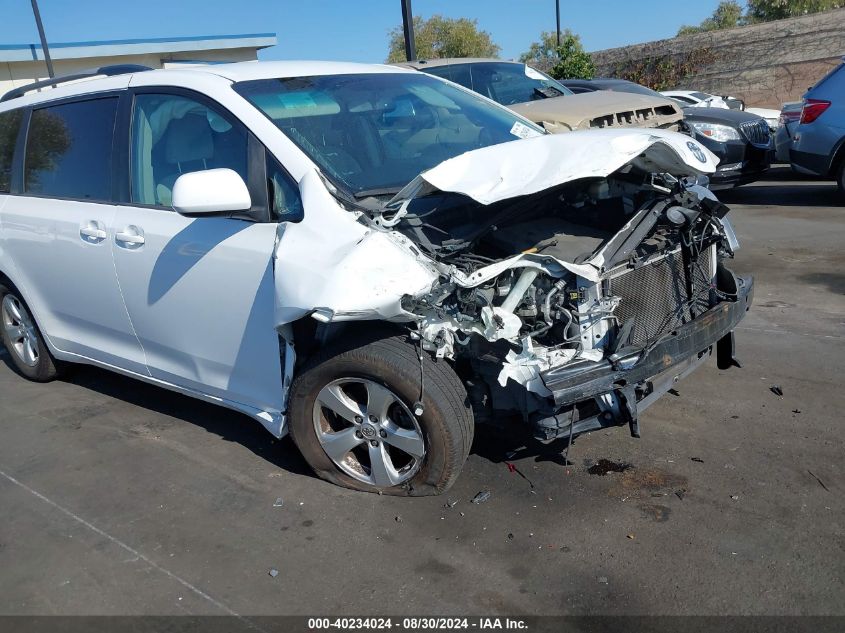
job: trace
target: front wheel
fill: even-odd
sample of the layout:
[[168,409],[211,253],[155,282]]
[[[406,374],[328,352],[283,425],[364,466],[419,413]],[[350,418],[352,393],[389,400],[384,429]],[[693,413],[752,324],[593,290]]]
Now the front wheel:
[[420,400],[421,368],[416,349],[402,337],[390,337],[355,346],[351,344],[322,353],[304,367],[291,388],[289,418],[291,436],[318,477],[351,489],[388,494],[420,496],[442,493],[454,483],[469,452],[473,435],[473,420],[465,389],[459,378],[445,361],[434,361],[426,353],[423,358],[423,412],[417,416],[413,406]]

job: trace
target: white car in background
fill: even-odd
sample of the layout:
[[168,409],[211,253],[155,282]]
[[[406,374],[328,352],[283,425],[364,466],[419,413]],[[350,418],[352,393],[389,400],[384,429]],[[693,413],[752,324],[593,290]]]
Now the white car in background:
[[739,247],[725,208],[703,184],[718,162],[710,151],[686,135],[657,129],[589,130],[553,135],[506,108],[446,80],[398,67],[326,62],[252,62],[174,70],[114,67],[17,88],[0,99],[0,332],[13,366],[29,380],[48,382],[68,363],[88,363],[244,412],[277,437],[289,434],[319,477],[353,489],[399,495],[442,493],[455,481],[471,448],[475,423],[513,421],[539,438],[567,441],[589,431],[625,425],[638,437],[638,414],[715,352],[721,368],[733,363],[733,330],[752,302],[752,280],[735,276],[723,263]]
[[726,100],[721,97],[698,91],[676,90],[670,91],[659,91],[662,95],[672,99],[686,107],[709,107],[730,109],[730,106]]

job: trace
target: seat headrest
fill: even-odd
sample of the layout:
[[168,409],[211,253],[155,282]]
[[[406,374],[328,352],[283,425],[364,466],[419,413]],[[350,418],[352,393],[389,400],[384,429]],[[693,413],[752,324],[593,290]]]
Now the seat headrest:
[[168,163],[173,164],[213,158],[214,150],[212,132],[206,117],[190,113],[179,119],[172,120],[168,126],[165,143],[165,159]]

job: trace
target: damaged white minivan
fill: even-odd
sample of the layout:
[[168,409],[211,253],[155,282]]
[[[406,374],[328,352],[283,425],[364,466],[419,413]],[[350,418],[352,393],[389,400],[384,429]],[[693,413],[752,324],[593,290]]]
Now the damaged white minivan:
[[68,363],[90,363],[247,413],[279,438],[288,432],[318,476],[345,487],[388,494],[421,495],[441,493],[455,481],[470,450],[475,424],[515,420],[540,440],[569,440],[592,430],[625,425],[638,436],[638,414],[715,352],[721,369],[733,363],[733,331],[752,301],[752,279],[737,276],[722,264],[739,247],[725,207],[706,188],[706,176],[717,168],[714,155],[685,135],[652,129],[601,130],[551,136],[511,111],[445,80],[396,67],[314,62],[262,62],[153,71],[139,67],[110,67],[14,89],[0,100],[0,331],[12,364],[29,379],[48,382]]

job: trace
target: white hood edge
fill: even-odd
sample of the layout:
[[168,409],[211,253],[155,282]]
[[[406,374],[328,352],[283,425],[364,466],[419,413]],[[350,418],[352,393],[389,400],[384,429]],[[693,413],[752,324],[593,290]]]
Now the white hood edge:
[[485,205],[515,197],[531,194],[575,180],[591,177],[605,177],[631,162],[639,162],[648,170],[666,172],[676,176],[710,174],[716,171],[718,159],[713,153],[686,135],[664,130],[631,128],[622,130],[589,130],[558,134],[548,134],[495,145],[467,152],[443,162],[419,175],[424,180],[441,191],[464,194]]

